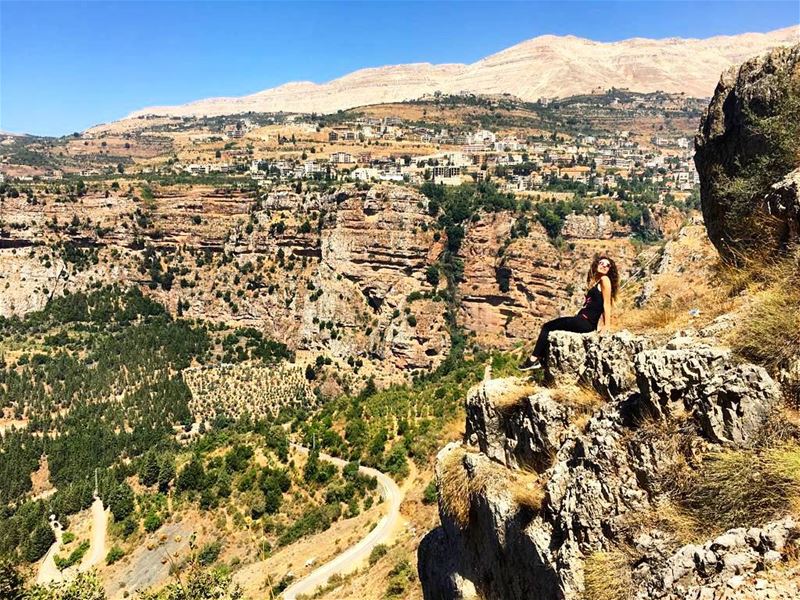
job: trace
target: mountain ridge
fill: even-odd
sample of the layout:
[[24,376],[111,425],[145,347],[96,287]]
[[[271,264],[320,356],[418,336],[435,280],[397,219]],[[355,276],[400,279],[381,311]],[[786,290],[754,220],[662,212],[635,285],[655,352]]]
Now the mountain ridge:
[[[209,116],[251,111],[258,112],[311,112],[328,113],[364,105],[410,100],[439,91],[445,93],[469,92],[483,94],[508,93],[528,101],[574,95],[614,87],[643,92],[660,91],[684,93],[698,97],[710,97],[721,72],[753,55],[766,52],[777,46],[800,43],[800,26],[794,25],[766,33],[754,32],[705,38],[633,38],[612,42],[601,42],[574,36],[542,35],[519,43],[469,64],[451,63],[436,64],[427,62],[389,65],[359,69],[324,83],[305,81],[291,82],[240,97],[223,96],[197,100],[183,105],[147,107],[129,114],[126,119],[152,115],[181,116]],[[520,72],[536,74],[535,78],[520,76]]]

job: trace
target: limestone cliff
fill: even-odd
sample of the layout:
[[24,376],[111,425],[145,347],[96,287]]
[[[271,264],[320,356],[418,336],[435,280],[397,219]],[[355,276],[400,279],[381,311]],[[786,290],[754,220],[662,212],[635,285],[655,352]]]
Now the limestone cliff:
[[[3,204],[3,230],[0,234],[0,316],[12,316],[42,308],[51,296],[85,289],[96,283],[136,284],[177,313],[236,325],[256,327],[313,359],[320,353],[338,359],[345,373],[361,360],[360,375],[376,375],[379,381],[437,366],[449,352],[450,338],[444,315],[447,308],[426,277],[426,270],[440,260],[445,240],[427,209],[427,199],[412,188],[385,184],[362,191],[351,185],[326,194],[277,191],[261,196],[248,192],[197,186],[156,189],[149,200],[138,199],[135,189],[115,191],[106,197],[98,190],[68,202],[7,198]],[[509,212],[483,213],[468,224],[459,257],[465,269],[457,290],[458,321],[482,346],[507,347],[528,338],[541,321],[575,311],[582,297],[580,288],[586,266],[596,251],[610,252],[623,265],[633,264],[634,248],[627,236],[607,238],[605,229],[588,231],[558,250],[537,223],[531,221],[528,236],[511,237],[511,229],[518,215]]]

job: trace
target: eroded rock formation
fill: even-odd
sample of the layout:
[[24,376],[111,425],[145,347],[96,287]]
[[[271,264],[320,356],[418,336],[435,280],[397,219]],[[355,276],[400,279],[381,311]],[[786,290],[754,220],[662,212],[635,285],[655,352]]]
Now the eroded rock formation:
[[[737,364],[728,351],[687,333],[664,345],[624,332],[605,337],[557,332],[552,335],[547,377],[560,386],[535,390],[520,379],[487,380],[468,394],[465,442],[445,447],[436,460],[442,526],[428,535],[419,548],[419,572],[426,598],[503,598],[578,599],[584,592],[584,563],[594,553],[605,550],[625,536],[631,518],[656,510],[666,497],[663,481],[689,453],[700,455],[716,447],[745,447],[753,442],[780,398],[779,389],[764,370],[751,364]],[[785,556],[787,540],[800,536],[796,523],[790,519],[758,529],[728,532],[734,541],[723,549],[719,539],[689,547],[657,543],[663,533],[655,530],[638,538],[642,557],[631,581],[638,598],[700,598],[733,577],[752,574],[760,563]],[[556,396],[575,384],[593,388],[605,398],[598,406],[589,406]],[[533,472],[541,492],[538,503],[515,482]],[[773,533],[783,541],[763,541]],[[697,553],[710,563],[698,562]]]
[[[360,374],[388,381],[418,369],[435,368],[449,352],[450,338],[444,315],[447,308],[426,278],[427,269],[439,263],[446,239],[427,210],[427,199],[410,187],[379,184],[366,191],[348,185],[327,194],[275,191],[261,198],[247,192],[197,186],[159,190],[147,202],[118,190],[106,197],[91,192],[75,202],[30,203],[24,198],[7,198],[4,204],[4,228],[0,235],[0,316],[18,315],[42,308],[50,297],[85,289],[96,282],[138,285],[175,312],[204,319],[257,328],[300,352],[332,356],[343,366],[356,358],[366,365]],[[530,223],[528,236],[511,238],[511,229],[517,216],[510,212],[482,213],[468,224],[459,257],[465,268],[457,293],[459,323],[482,345],[504,348],[529,337],[542,321],[574,311],[582,298],[579,287],[590,259],[597,250],[611,252],[622,265],[633,263],[634,249],[628,238],[606,240],[580,239],[569,248],[557,249],[537,222]],[[154,274],[171,272],[171,286],[153,280]]]

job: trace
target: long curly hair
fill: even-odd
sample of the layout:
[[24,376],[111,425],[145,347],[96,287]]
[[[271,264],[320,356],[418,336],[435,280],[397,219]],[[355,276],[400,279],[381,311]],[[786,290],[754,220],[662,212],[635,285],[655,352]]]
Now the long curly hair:
[[612,301],[616,301],[619,284],[619,276],[617,267],[614,261],[609,257],[605,255],[596,255],[593,260],[587,275],[587,290],[589,290],[599,282],[601,275],[597,272],[598,265],[601,260],[606,260],[610,263],[610,267],[608,273],[612,288],[611,293]]

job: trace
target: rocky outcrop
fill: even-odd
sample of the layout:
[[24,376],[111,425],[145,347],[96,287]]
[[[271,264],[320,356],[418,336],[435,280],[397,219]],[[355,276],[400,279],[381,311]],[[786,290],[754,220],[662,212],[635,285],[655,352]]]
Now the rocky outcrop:
[[[800,526],[791,516],[759,527],[732,529],[702,545],[688,544],[662,561],[659,539],[646,533],[635,540],[636,550],[649,559],[636,568],[636,574],[643,580],[635,600],[666,600],[732,598],[766,599],[771,598],[796,598],[800,592],[800,578],[791,575],[776,585],[768,580],[768,570],[784,561],[787,548],[800,538]],[[650,567],[654,564],[659,565],[654,570]]]
[[566,216],[562,227],[561,234],[564,239],[610,239],[616,235],[624,236],[630,233],[630,229],[612,221],[610,215],[606,213],[602,213],[597,215],[579,215],[572,213]]
[[600,392],[614,399],[623,399],[635,388],[634,357],[653,344],[647,338],[633,335],[625,330],[613,336],[568,334],[564,332],[554,332],[550,338],[551,341],[547,364],[547,378],[557,385],[569,385],[585,381]]
[[[559,400],[562,388],[530,389],[530,384],[518,378],[487,380],[472,389],[466,400],[466,431],[463,445],[451,444],[437,458],[441,527],[428,535],[419,547],[419,572],[426,598],[497,598],[579,599],[584,591],[583,566],[586,558],[625,537],[631,516],[657,510],[665,491],[663,480],[688,458],[715,445],[748,446],[756,438],[779,399],[779,389],[762,368],[735,362],[727,350],[704,344],[688,332],[661,346],[646,338],[624,332],[605,337],[560,332],[552,334],[547,377],[565,387],[578,384],[600,391],[607,401],[590,410]],[[750,551],[730,544],[723,553],[720,538],[703,545],[676,549],[674,544],[659,543],[659,532],[638,538],[642,558],[633,574],[639,598],[705,598],[706,596],[668,595],[676,591],[676,581],[692,590],[693,580],[705,594],[714,582],[727,585],[730,578],[754,571],[768,556],[772,532],[785,541],[796,534],[779,532],[778,524],[750,531]],[[520,487],[518,479],[532,476],[539,493]],[[713,568],[695,560],[697,552],[710,561],[716,551]],[[779,531],[794,531],[793,521]],[[444,552],[448,556],[444,563],[437,553]]]
[[553,457],[564,441],[572,420],[569,408],[553,400],[547,389],[530,395],[530,386],[515,378],[487,381],[471,389],[466,400],[467,411],[465,439],[488,457],[510,468],[524,467],[542,471],[550,465]]
[[768,251],[798,240],[800,229],[800,198],[798,194],[798,180],[800,125],[800,44],[790,48],[780,48],[723,73],[696,138],[695,164],[700,175],[702,210],[710,238],[722,255],[734,259],[737,252],[759,249]]
[[710,441],[747,446],[780,399],[780,389],[763,368],[750,364],[734,365],[728,350],[697,344],[672,342],[666,348],[640,353],[635,360],[636,376],[643,404],[654,414],[665,416],[688,412],[694,416]]

